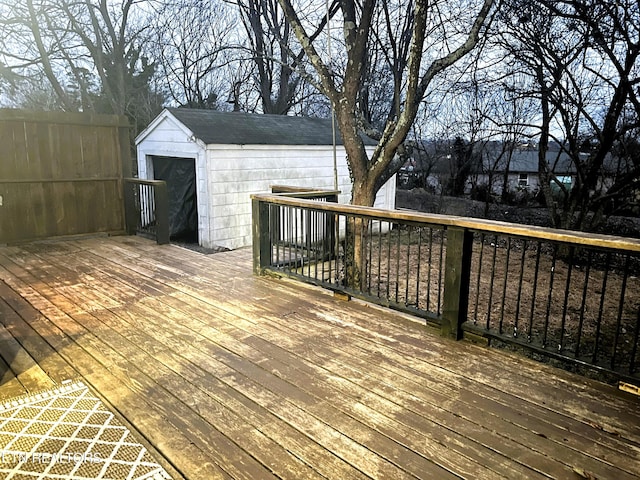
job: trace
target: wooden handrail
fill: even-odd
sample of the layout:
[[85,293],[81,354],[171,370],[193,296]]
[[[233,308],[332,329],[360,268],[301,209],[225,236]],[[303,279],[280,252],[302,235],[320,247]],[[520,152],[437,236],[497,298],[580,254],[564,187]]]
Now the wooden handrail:
[[272,194],[289,193],[308,193],[312,192],[319,193],[332,194],[341,193],[340,191],[331,189],[311,188],[307,187],[303,187],[284,185],[271,185],[270,187]]
[[286,195],[262,194],[255,194],[250,197],[258,201],[281,205],[305,207],[317,210],[361,216],[376,220],[409,222],[462,228],[485,232],[513,235],[528,238],[569,243],[579,245],[629,251],[640,252],[640,239],[635,239],[608,235],[565,230],[536,226],[517,224],[492,220],[437,214],[430,214],[418,212],[385,210],[372,207],[358,206],[315,201],[299,198],[299,194],[294,197]]
[[167,182],[160,180],[141,179],[139,178],[125,178],[124,181],[126,182],[130,182],[138,184],[155,186],[156,185],[161,185]]
[[307,198],[330,197],[336,197],[342,193],[340,190],[312,188],[282,185],[272,185],[270,187],[272,195],[285,196],[295,198]]

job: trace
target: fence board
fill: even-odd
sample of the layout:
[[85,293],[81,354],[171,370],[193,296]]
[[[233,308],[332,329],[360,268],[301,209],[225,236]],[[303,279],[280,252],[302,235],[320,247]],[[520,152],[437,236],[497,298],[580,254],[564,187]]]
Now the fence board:
[[30,112],[0,108],[0,141],[4,150],[0,162],[0,244],[60,236],[105,232],[123,231],[125,227],[122,182],[123,176],[130,176],[131,161],[129,157],[127,121],[124,117],[52,112]]

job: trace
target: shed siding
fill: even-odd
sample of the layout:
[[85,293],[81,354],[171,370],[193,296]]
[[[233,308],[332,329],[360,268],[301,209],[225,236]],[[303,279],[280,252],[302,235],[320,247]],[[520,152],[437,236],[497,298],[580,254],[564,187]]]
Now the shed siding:
[[[331,147],[305,146],[209,145],[207,151],[209,169],[210,215],[214,219],[209,236],[213,242],[207,247],[220,246],[232,249],[251,245],[251,194],[269,192],[271,186],[276,184],[312,188],[332,189],[334,182],[333,152]],[[338,188],[342,193],[339,198],[340,203],[349,203],[351,194],[351,185],[343,147],[338,147],[337,154],[339,183]],[[379,192],[375,206],[382,208],[395,208],[395,179],[393,179]]]

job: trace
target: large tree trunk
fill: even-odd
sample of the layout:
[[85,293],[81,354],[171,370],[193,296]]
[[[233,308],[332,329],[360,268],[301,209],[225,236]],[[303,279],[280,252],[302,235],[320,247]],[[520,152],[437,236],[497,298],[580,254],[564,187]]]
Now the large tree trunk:
[[[347,221],[347,243],[348,247],[345,253],[346,279],[347,286],[364,291],[367,281],[368,272],[367,257],[367,240],[369,232],[370,221],[360,218],[355,218],[351,221]],[[354,182],[352,193],[352,205],[373,206],[377,191],[373,182]]]

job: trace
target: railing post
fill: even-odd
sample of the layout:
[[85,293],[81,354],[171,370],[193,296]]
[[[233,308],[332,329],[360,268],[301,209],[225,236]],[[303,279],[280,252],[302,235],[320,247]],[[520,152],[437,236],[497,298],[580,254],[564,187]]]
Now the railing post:
[[158,182],[154,187],[155,218],[156,220],[156,239],[158,244],[168,244],[170,241],[169,211],[167,187],[166,182]]
[[473,237],[473,233],[467,229],[450,226],[447,230],[447,242],[445,268],[443,309],[441,329],[441,335],[460,340],[463,334],[462,325],[467,318]]
[[[334,214],[326,214],[327,219],[326,230],[329,234],[325,236],[325,242],[329,242],[326,246],[329,253],[329,259],[331,260],[335,258],[337,250],[337,240],[339,237],[336,227],[338,224],[338,215]],[[333,194],[326,197],[326,201],[332,203],[338,203],[338,194]]]
[[252,232],[253,254],[253,268],[254,274],[258,275],[262,274],[263,270],[269,266],[271,254],[270,235],[269,225],[270,226],[269,204],[256,199],[252,199]]
[[133,183],[127,179],[124,179],[123,183],[125,208],[125,219],[126,231],[128,235],[135,235],[138,227],[138,223],[140,220],[140,214],[139,210],[136,206],[136,193],[139,188],[137,184]]

